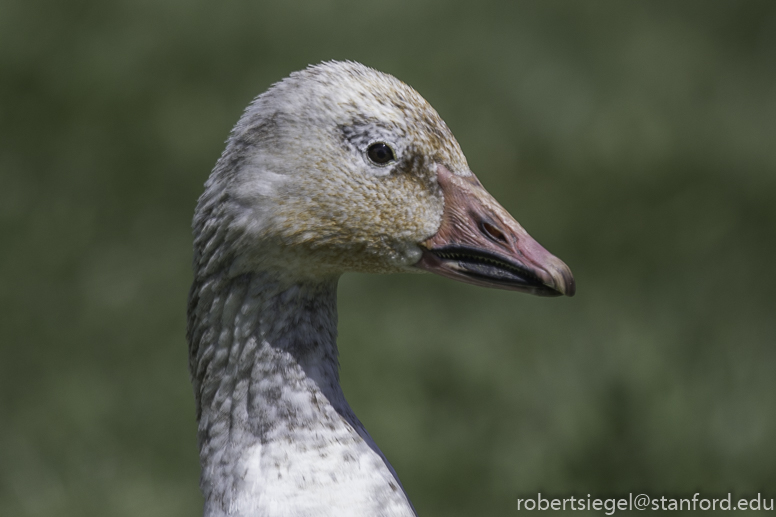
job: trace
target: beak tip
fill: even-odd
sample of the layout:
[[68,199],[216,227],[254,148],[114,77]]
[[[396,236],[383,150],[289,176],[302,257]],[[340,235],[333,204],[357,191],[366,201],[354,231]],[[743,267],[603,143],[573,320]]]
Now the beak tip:
[[557,291],[559,295],[564,295],[572,298],[576,292],[576,282],[569,268],[564,263],[561,267],[556,268],[556,274],[551,274],[552,280],[552,284],[548,286],[551,287]]
[[564,293],[566,296],[573,297],[576,292],[576,284],[574,279],[569,273],[568,277],[564,278],[565,282],[564,288]]

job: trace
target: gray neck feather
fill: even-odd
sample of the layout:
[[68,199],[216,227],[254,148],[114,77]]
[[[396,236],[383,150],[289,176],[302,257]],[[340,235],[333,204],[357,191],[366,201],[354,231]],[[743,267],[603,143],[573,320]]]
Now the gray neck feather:
[[[260,504],[265,489],[257,479],[255,463],[250,452],[258,447],[262,454],[261,479],[299,468],[302,462],[285,466],[273,460],[279,473],[267,472],[265,457],[274,445],[284,455],[286,450],[318,448],[322,457],[331,452],[330,441],[336,441],[340,452],[344,446],[348,456],[378,458],[376,470],[381,470],[371,499],[402,510],[386,513],[379,509],[361,515],[412,515],[409,505],[393,470],[347,404],[339,384],[337,349],[336,278],[312,282],[291,282],[269,272],[255,272],[229,277],[229,254],[219,249],[221,267],[214,267],[214,260],[202,246],[195,255],[195,279],[189,298],[189,321],[190,367],[197,401],[198,433],[202,471],[201,486],[205,499],[205,517],[236,515],[309,515],[306,511],[264,512]],[[342,470],[364,468],[356,463],[335,465],[336,475],[346,483],[348,473]],[[299,507],[310,505],[301,493]],[[317,441],[310,436],[327,436],[323,442]],[[316,463],[309,468],[322,470]]]

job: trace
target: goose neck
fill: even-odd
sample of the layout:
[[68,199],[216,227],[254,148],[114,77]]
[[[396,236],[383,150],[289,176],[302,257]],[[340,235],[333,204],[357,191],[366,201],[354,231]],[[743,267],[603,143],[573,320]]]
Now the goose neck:
[[193,285],[190,303],[190,364],[198,407],[200,455],[203,468],[202,483],[206,498],[215,490],[220,500],[239,490],[233,485],[243,482],[232,468],[245,460],[247,451],[262,444],[281,441],[298,441],[307,430],[325,426],[327,421],[352,414],[339,385],[336,339],[336,279],[315,283],[281,283],[267,274],[254,273],[229,279],[214,277]]

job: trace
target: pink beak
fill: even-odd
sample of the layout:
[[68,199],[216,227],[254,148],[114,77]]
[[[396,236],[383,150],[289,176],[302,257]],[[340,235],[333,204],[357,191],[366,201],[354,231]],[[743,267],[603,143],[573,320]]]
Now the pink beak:
[[575,295],[575,284],[571,271],[562,261],[551,254],[532,238],[508,212],[484,189],[475,176],[459,176],[452,173],[444,166],[437,165],[438,181],[444,196],[444,210],[442,223],[437,233],[423,243],[424,253],[416,267],[457,280],[481,286],[520,291],[544,296]]

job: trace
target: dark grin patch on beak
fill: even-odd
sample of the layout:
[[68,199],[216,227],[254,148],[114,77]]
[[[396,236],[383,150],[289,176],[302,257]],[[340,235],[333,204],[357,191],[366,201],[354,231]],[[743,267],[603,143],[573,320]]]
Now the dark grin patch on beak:
[[460,246],[448,246],[443,248],[426,250],[431,254],[444,263],[446,267],[470,278],[470,282],[479,285],[502,288],[520,291],[542,296],[560,296],[564,294],[547,285],[539,277],[528,268],[492,253],[479,249]]

